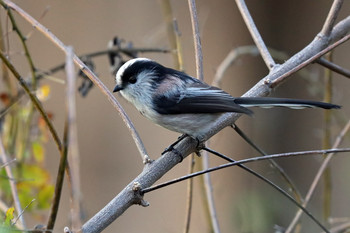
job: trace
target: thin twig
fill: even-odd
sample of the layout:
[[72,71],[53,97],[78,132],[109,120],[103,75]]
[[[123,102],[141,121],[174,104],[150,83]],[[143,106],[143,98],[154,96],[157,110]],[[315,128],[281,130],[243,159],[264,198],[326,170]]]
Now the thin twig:
[[23,94],[19,95],[18,95],[12,99],[12,101],[4,108],[0,110],[0,119],[4,117],[9,111],[9,110],[17,104],[20,100],[23,95]]
[[13,222],[12,225],[16,225],[17,222],[22,216],[28,207],[35,201],[36,201],[36,199],[32,199],[29,204],[27,204],[20,214],[18,214],[20,215],[16,217]]
[[[64,126],[63,141],[63,147],[61,151],[60,152],[61,154],[56,179],[54,195],[47,224],[46,226],[47,232],[53,231],[55,225],[59,207],[61,196],[63,185],[64,178],[65,174],[65,169],[67,172],[68,168],[68,163],[67,159],[68,149],[68,124],[66,121]],[[70,182],[71,180],[71,175],[69,178]]]
[[325,22],[321,31],[321,34],[325,36],[329,36],[335,24],[336,19],[339,13],[344,0],[334,0],[331,8]]
[[[327,222],[331,214],[331,200],[332,184],[331,169],[329,165],[324,172],[323,177],[323,184],[324,182],[323,191],[323,221]],[[331,147],[331,121],[332,111],[324,111],[323,118],[323,122],[324,120],[322,147],[323,149],[327,149]],[[324,77],[324,102],[330,103],[332,102],[333,90],[332,92],[333,87],[332,82],[333,84],[333,74],[331,70],[325,68]],[[324,55],[332,62],[332,51]],[[324,159],[327,157],[325,154]]]
[[[216,86],[220,86],[221,84],[221,80],[222,80],[227,69],[232,65],[233,65],[236,60],[243,55],[247,55],[257,56],[260,54],[259,50],[256,45],[249,45],[245,46],[240,46],[236,48],[231,50],[225,58],[220,64],[217,69],[213,80],[212,85]],[[273,58],[278,60],[283,61],[287,60],[289,57],[286,53],[272,48],[268,48],[268,49],[270,53]]]
[[[204,182],[206,193],[206,198],[209,210],[212,228],[213,232],[216,233],[221,233],[220,228],[217,216],[217,212],[216,210],[213,192],[212,182],[211,181],[211,177],[209,173],[205,173],[207,174],[204,174]],[[202,159],[203,169],[208,169],[209,167],[209,156],[207,151],[204,151],[204,153],[202,153]],[[207,146],[209,142],[206,142]]]
[[[196,66],[196,70],[197,78],[202,81],[204,80],[203,65],[203,57],[201,43],[197,13],[195,0],[188,0],[189,7],[190,11],[192,28],[194,43],[195,50]],[[206,174],[204,178],[204,182],[206,197],[206,202],[208,206],[211,224],[213,232],[220,233],[219,223],[218,225],[216,210],[212,190],[212,186],[210,176],[210,174]],[[202,161],[203,167],[208,166],[208,155],[203,155]]]
[[[190,228],[191,218],[192,207],[193,201],[193,179],[189,179],[187,185],[187,191],[186,204],[187,208],[186,209],[185,222],[184,233],[188,233]],[[189,160],[189,174],[193,173],[194,167],[194,153],[192,153]]]
[[308,65],[313,62],[317,59],[335,48],[345,42],[350,39],[350,34],[348,34],[332,44],[327,47],[316,54],[312,56],[303,62],[274,80],[274,81],[270,83],[270,87],[274,87],[276,86],[285,79],[294,73]]
[[247,7],[244,0],[236,0],[236,3],[239,9],[248,29],[256,45],[257,46],[264,61],[269,70],[272,70],[276,65],[276,64],[266,46],[253,20]]
[[37,109],[43,118],[49,129],[60,152],[62,149],[62,144],[60,139],[51,121],[47,115],[40,102],[36,96],[32,93],[29,87],[26,83],[24,79],[23,79],[15,68],[2,52],[0,52],[0,57],[1,59],[6,65],[12,73],[24,90],[34,104],[34,105]]
[[72,230],[75,231],[80,230],[82,225],[80,205],[81,201],[80,178],[80,160],[78,142],[77,124],[76,113],[76,100],[75,96],[76,84],[76,76],[74,66],[73,57],[74,53],[72,47],[67,47],[68,52],[66,56],[66,63],[67,85],[66,98],[67,114],[66,119],[68,126],[68,156],[70,157],[71,171],[71,214]]
[[332,62],[331,62],[326,59],[322,57],[316,60],[317,63],[335,72],[348,78],[350,78],[350,70],[348,70]]
[[[81,60],[78,56],[74,55],[73,59],[75,63],[90,79],[101,91],[108,99],[112,105],[118,112],[124,122],[129,130],[132,136],[141,156],[144,163],[147,163],[151,161],[143,144],[133,124],[118,101],[109,90],[101,81]],[[15,4],[9,0],[0,0],[0,4],[6,8],[10,8],[17,12],[20,15],[31,24],[39,31],[55,44],[60,49],[67,54],[67,50],[65,45],[48,29],[41,24],[31,16]]]
[[[18,192],[17,188],[16,183],[14,180],[14,178],[11,167],[9,166],[5,166],[5,170],[7,175],[10,179],[9,180],[10,187],[14,203],[16,211],[20,221],[19,227],[22,228],[26,228],[26,223],[23,216],[22,214],[21,216],[22,210],[23,212],[19,198]],[[2,137],[0,137],[0,158],[3,164],[8,164],[10,161],[7,157],[4,146],[3,145]]]
[[[167,182],[156,185],[152,187],[146,188],[141,191],[143,194],[149,192],[165,187],[169,185],[177,183],[206,173],[215,171],[219,170],[233,166],[241,166],[246,163],[263,160],[269,159],[282,158],[289,157],[310,155],[325,154],[345,152],[350,152],[350,148],[342,148],[340,149],[318,150],[296,152],[292,152],[277,154],[269,155],[261,157],[257,157],[245,159],[228,163],[212,168],[197,172],[181,177],[175,179]],[[286,198],[287,197],[305,213],[318,225],[326,232],[329,232],[323,225],[300,204],[293,199],[290,195],[283,190],[279,189],[280,192],[285,193]],[[221,158],[229,160],[233,160],[225,156]],[[210,150],[210,152],[216,152],[211,150]],[[207,147],[202,149],[208,149]],[[216,154],[221,156],[221,154]]]
[[[269,160],[270,163],[272,167],[276,169],[282,178],[290,189],[294,196],[297,202],[300,203],[302,202],[302,198],[300,192],[296,187],[296,186],[289,176],[288,176],[284,170],[277,162],[273,160]],[[232,127],[237,133],[239,135],[250,145],[257,151],[262,155],[264,156],[269,155],[266,153],[260,148],[251,140],[248,137],[236,124],[233,124]]]
[[350,222],[346,222],[346,223],[339,225],[330,229],[330,232],[333,233],[344,233],[348,232],[348,231],[350,228]]
[[260,54],[258,48],[255,46],[242,46],[231,50],[225,58],[220,64],[217,69],[213,80],[212,85],[216,86],[220,86],[221,85],[221,81],[224,76],[224,74],[226,71],[237,59],[239,57],[243,54],[250,54],[254,56],[256,56]]
[[[172,50],[177,51],[177,45],[176,32],[174,29],[173,16],[172,9],[171,5],[170,0],[162,0],[158,2],[161,4],[161,9],[163,13],[163,17],[166,24],[166,29],[170,47]],[[173,57],[174,64],[174,68],[178,70],[182,70],[181,69],[180,62],[179,64],[180,59],[178,59],[178,54],[176,53],[172,53]]]
[[[330,162],[334,155],[334,153],[329,153],[327,157],[323,160],[323,162],[318,171],[308,191],[304,201],[302,205],[306,207],[314,193],[315,189],[321,178],[325,170],[328,166],[329,162]],[[339,146],[347,132],[349,131],[350,127],[350,119],[345,126],[336,139],[334,143],[332,148],[336,148]],[[285,233],[290,233],[293,229],[296,224],[299,220],[302,213],[300,210],[299,210],[286,230]]]
[[13,159],[12,159],[8,161],[7,161],[0,166],[0,170],[1,169],[5,167],[8,166],[12,163],[16,162],[17,159],[15,158]]
[[203,59],[201,43],[199,28],[198,21],[197,12],[196,7],[195,0],[188,0],[189,7],[191,18],[192,28],[194,43],[195,50],[196,68],[197,79],[204,81],[203,66]]
[[[11,96],[12,97],[17,96],[17,90],[15,81],[11,76],[10,78],[8,70],[6,66],[2,61],[1,63],[2,69],[2,73],[3,79]],[[5,43],[5,35],[3,32],[2,23],[0,20],[0,51],[6,52]],[[6,19],[7,21],[7,18]]]
[[[196,66],[196,70],[197,78],[202,81],[204,80],[203,65],[203,58],[201,42],[199,28],[196,5],[195,0],[188,0],[189,7],[191,18],[192,30],[195,50]],[[216,215],[216,210],[212,190],[212,186],[210,178],[210,174],[207,174],[204,178],[203,182],[204,182],[206,197],[206,202],[208,206],[211,224],[213,232],[220,233],[220,230]],[[204,155],[202,159],[203,168],[208,164],[208,155]]]
[[255,157],[240,160],[233,162],[220,165],[216,167],[201,171],[178,178],[175,179],[171,181],[163,183],[147,188],[142,189],[141,192],[143,193],[147,193],[172,184],[191,178],[210,172],[216,171],[219,170],[233,166],[236,166],[248,163],[265,160],[272,159],[289,157],[304,156],[314,155],[327,154],[347,152],[350,152],[350,148],[339,148],[337,149],[319,150],[315,150],[296,152],[291,152],[275,154],[265,156]]
[[[128,56],[132,54],[139,53],[150,53],[154,52],[159,53],[168,53],[171,51],[170,50],[158,48],[111,48],[113,49],[108,49],[95,52],[92,52],[77,56],[81,59],[85,57],[93,58],[95,57],[102,56],[110,54],[114,54],[122,53]],[[55,73],[64,69],[65,65],[65,63],[63,63],[51,68],[46,71],[42,72],[42,74],[37,74],[37,79],[41,79],[42,78],[46,75],[51,75]]]
[[33,61],[26,43],[26,38],[21,31],[17,25],[17,24],[10,9],[8,9],[8,15],[10,19],[12,26],[13,29],[17,34],[22,44],[25,54],[26,57],[28,61],[31,73],[32,79],[32,86],[33,90],[36,90],[36,76],[35,72],[36,70]]
[[[114,198],[104,207],[83,225],[82,230],[85,233],[93,233],[100,232],[111,224],[116,219],[124,213],[127,209],[136,204],[140,203],[140,197],[132,191],[136,182],[143,189],[152,185],[175,166],[179,163],[180,159],[176,152],[180,152],[184,159],[191,153],[195,151],[198,141],[192,139],[188,137],[175,146],[176,151],[172,151],[165,154],[149,165],[134,179]],[[268,95],[272,89],[268,84],[277,78],[300,64],[331,44],[347,35],[350,28],[350,17],[347,17],[338,23],[331,32],[330,36],[326,38],[318,37],[292,57],[285,62],[277,67],[248,91],[242,96],[249,96],[260,97]],[[217,121],[213,122],[209,130],[200,135],[200,140],[205,141],[227,126],[231,125],[242,115],[234,113],[225,113]],[[281,80],[285,81],[286,79]]]

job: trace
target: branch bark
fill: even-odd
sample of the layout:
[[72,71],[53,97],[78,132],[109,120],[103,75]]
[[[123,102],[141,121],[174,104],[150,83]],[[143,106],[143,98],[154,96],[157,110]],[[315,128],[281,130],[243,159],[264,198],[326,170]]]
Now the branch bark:
[[[137,183],[141,189],[148,187],[154,183],[178,163],[180,159],[177,153],[181,153],[184,158],[195,151],[198,142],[187,137],[186,139],[181,141],[175,148],[176,150],[167,153],[152,163],[145,167],[144,171],[124,188],[117,196],[92,218],[83,225],[82,231],[85,233],[93,233],[100,232],[104,229],[133,204],[142,204],[142,196],[139,196],[139,193],[132,191],[135,183]],[[285,78],[271,88],[270,84],[275,80],[299,65],[325,48],[330,44],[346,36],[350,30],[350,17],[348,17],[337,24],[329,36],[317,36],[310,44],[283,64],[275,68],[272,72],[262,79],[244,95],[253,97],[266,96],[270,93],[272,89],[287,79]],[[212,126],[210,130],[203,135],[199,140],[205,141],[224,128],[234,123],[240,116],[240,114],[234,113],[226,113],[221,116]]]
[[[190,138],[186,138],[175,146],[175,150],[167,153],[153,162],[146,165],[143,171],[132,181],[109,203],[100,211],[81,227],[84,233],[100,232],[110,224],[132,205],[137,204],[147,207],[147,202],[144,201],[140,190],[153,184],[176,165],[180,162],[179,152],[184,158],[196,150],[197,141]],[[274,87],[287,80],[287,76],[283,76],[317,54],[331,44],[348,35],[350,30],[350,16],[340,22],[330,31],[329,35],[321,34],[316,37],[310,44],[283,64],[275,67],[267,76],[262,79],[243,96],[267,96]],[[104,85],[81,61],[78,57],[74,56],[74,61],[101,90],[112,104],[119,112],[130,129],[134,129],[131,122],[125,119],[126,115],[117,101]],[[66,53],[66,46],[55,36],[48,30],[16,5],[8,0],[2,0],[0,3],[16,11],[42,33],[52,41],[61,49]],[[200,136],[200,140],[205,141],[224,128],[235,122],[241,114],[229,113],[224,114],[214,123],[209,131]],[[145,150],[142,152],[142,146],[136,144],[142,153],[146,154]],[[132,135],[137,136],[136,131],[131,130]]]

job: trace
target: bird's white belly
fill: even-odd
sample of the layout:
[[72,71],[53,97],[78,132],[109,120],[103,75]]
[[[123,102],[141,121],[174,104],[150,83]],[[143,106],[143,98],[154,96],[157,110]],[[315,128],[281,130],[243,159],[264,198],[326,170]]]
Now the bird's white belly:
[[157,124],[170,130],[191,136],[193,138],[200,139],[202,135],[208,131],[212,124],[221,114],[174,114],[174,115],[170,114],[168,115],[164,115],[160,116],[150,119]]

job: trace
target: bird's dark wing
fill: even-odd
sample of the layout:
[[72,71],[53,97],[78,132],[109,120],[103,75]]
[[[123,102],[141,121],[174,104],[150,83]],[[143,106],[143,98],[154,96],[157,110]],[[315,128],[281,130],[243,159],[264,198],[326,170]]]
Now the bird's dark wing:
[[213,113],[234,112],[247,114],[251,115],[252,111],[235,103],[234,101],[235,99],[229,94],[218,88],[210,86],[204,83],[199,82],[197,83],[192,83],[187,85],[186,88],[180,88],[180,87],[176,90],[172,89],[165,92],[158,96],[156,96],[154,104],[156,111],[161,114],[175,114],[198,113]]

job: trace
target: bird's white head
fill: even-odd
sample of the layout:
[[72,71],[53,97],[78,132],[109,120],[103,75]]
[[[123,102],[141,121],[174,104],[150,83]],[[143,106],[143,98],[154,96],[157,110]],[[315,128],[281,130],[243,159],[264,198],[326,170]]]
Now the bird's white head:
[[115,92],[119,91],[124,98],[139,108],[141,104],[145,101],[151,101],[150,99],[154,92],[155,85],[154,84],[154,79],[158,77],[159,70],[162,70],[162,66],[159,64],[149,59],[145,58],[136,58],[126,62],[126,63],[121,66],[116,75],[116,85],[113,91]]

